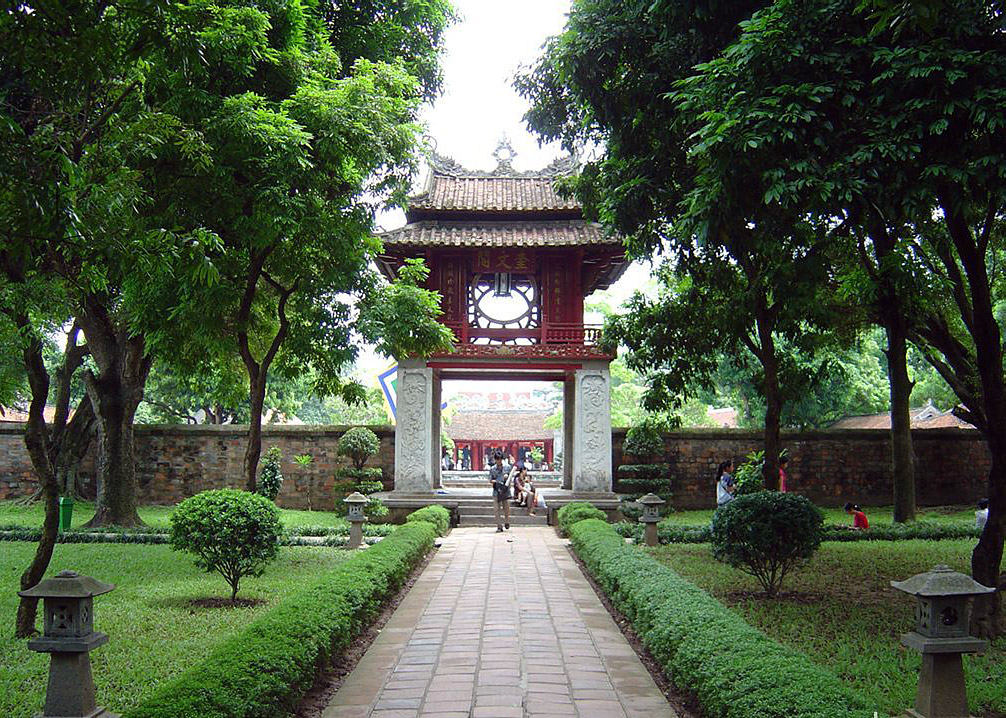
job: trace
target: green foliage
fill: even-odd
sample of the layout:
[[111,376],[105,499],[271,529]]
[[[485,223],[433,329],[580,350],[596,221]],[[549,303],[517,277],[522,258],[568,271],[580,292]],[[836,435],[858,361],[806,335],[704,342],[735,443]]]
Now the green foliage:
[[662,455],[664,450],[664,441],[661,429],[655,422],[648,420],[627,430],[622,453],[634,456],[638,459],[645,461]]
[[338,455],[349,457],[352,461],[355,469],[362,470],[368,459],[380,450],[380,440],[374,432],[365,427],[356,427],[346,432],[338,441]]
[[279,520],[279,511],[273,502],[260,495],[231,489],[222,489],[202,492],[180,503],[171,517],[171,545],[173,549],[194,554],[196,565],[208,572],[219,572],[231,587],[231,600],[236,597],[240,581],[245,576],[259,576],[264,571],[266,564],[275,559],[282,530]]
[[281,449],[277,446],[272,446],[265,452],[256,488],[257,492],[274,502],[282,486],[283,478],[280,467],[282,458]]
[[763,474],[764,462],[764,451],[759,450],[750,453],[746,456],[746,460],[735,468],[734,477],[737,485],[735,492],[737,496],[754,493],[765,490]]
[[543,460],[544,461],[545,454],[541,448],[536,446],[532,450],[529,455],[533,463],[539,466]]
[[383,602],[401,586],[412,569],[432,549],[435,533],[433,526],[423,521],[397,528],[388,537],[365,551],[359,552],[305,590],[276,607],[239,634],[219,646],[209,657],[177,678],[162,685],[146,701],[124,714],[124,718],[176,718],[181,715],[203,718],[241,718],[274,716],[294,711],[300,699],[313,684],[319,672],[350,645],[352,641],[377,615]]
[[771,491],[762,491],[737,498],[717,510],[713,517],[711,529],[711,541],[715,558],[754,576],[770,597],[775,595],[787,574],[810,558],[821,544],[823,519],[821,512],[806,497]]
[[594,519],[607,520],[607,515],[601,510],[586,502],[579,501],[575,501],[567,504],[558,509],[557,516],[558,527],[561,534],[568,537],[570,527],[577,522],[587,519]]
[[356,490],[365,495],[376,493],[382,491],[384,487],[382,482],[378,480],[360,480],[355,484]]
[[406,516],[406,522],[424,521],[430,523],[435,527],[438,536],[445,536],[450,528],[450,511],[443,506],[435,505],[430,505],[417,510],[411,513]]
[[570,528],[573,548],[613,604],[628,618],[638,636],[673,684],[695,696],[704,714],[733,718],[835,718],[872,718],[874,709],[842,684],[838,677],[814,664],[805,654],[785,648],[750,626],[721,603],[639,549],[627,545],[611,526],[597,520],[581,521]]

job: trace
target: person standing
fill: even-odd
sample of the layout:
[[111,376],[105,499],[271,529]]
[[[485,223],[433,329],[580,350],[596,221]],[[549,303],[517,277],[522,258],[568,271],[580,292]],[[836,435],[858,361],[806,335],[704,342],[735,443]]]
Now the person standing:
[[724,506],[735,498],[736,483],[732,475],[733,465],[732,460],[727,460],[720,463],[717,470],[716,482],[717,500],[717,508]]
[[[503,455],[501,451],[497,451],[494,455],[494,463],[489,472],[489,480],[493,491],[495,515],[497,526],[497,532],[503,532],[504,528],[509,529],[510,508],[509,501],[510,495],[508,481],[508,469],[503,463]],[[501,523],[501,513],[505,523]]]
[[788,456],[781,456],[779,459],[779,490],[782,494],[787,492],[787,472],[789,460]]
[[988,498],[983,498],[978,501],[976,513],[975,514],[976,520],[976,527],[979,531],[983,531],[987,523],[989,508],[988,510],[989,502]]

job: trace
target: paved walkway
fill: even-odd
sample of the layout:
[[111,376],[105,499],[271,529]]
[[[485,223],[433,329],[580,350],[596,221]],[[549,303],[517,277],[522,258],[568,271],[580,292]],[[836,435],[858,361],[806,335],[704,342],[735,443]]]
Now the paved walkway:
[[674,712],[593,591],[552,528],[522,527],[499,535],[491,528],[454,529],[325,711],[324,718],[632,718],[677,718]]

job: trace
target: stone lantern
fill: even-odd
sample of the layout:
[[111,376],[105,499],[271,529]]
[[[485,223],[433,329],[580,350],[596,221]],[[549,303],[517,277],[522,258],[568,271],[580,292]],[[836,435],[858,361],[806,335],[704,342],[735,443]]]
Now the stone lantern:
[[27,643],[29,650],[51,654],[49,677],[44,708],[41,718],[56,716],[70,718],[116,718],[113,714],[96,705],[89,651],[108,642],[108,635],[93,631],[93,597],[110,592],[114,586],[71,571],[62,571],[55,576],[42,581],[30,589],[18,593],[21,597],[42,599],[44,604],[43,635]]
[[652,493],[648,493],[636,501],[643,506],[643,512],[639,520],[645,524],[644,538],[646,546],[656,546],[658,543],[658,537],[657,524],[660,519],[659,512],[659,508],[666,503],[664,500]]
[[930,571],[899,582],[891,581],[891,586],[916,597],[915,630],[901,636],[901,644],[922,652],[922,663],[915,705],[907,714],[913,718],[968,718],[962,654],[981,651],[987,647],[987,642],[969,635],[972,597],[990,593],[996,590],[978,583],[968,576],[955,571],[944,565],[937,565]]
[[347,547],[351,549],[358,548],[362,543],[362,525],[366,519],[364,513],[364,508],[369,502],[366,496],[357,491],[348,496],[343,500],[348,506],[348,519],[351,523],[349,540]]

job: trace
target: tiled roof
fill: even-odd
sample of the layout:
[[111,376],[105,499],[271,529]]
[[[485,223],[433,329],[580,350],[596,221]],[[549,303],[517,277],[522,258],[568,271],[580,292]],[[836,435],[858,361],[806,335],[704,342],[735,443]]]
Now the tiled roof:
[[[923,408],[910,410],[911,419],[910,423],[911,429],[926,429],[957,428],[969,430],[976,429],[972,425],[958,418],[949,411],[945,412],[930,412]],[[888,430],[892,427],[890,413],[880,413],[878,414],[846,417],[831,424],[829,428],[838,429],[883,429]]]
[[446,432],[452,439],[491,440],[511,441],[516,440],[541,440],[554,438],[553,430],[543,428],[544,421],[551,413],[545,412],[502,411],[485,411],[467,412],[463,411],[455,413],[449,425],[445,427]]
[[558,221],[519,222],[478,222],[426,221],[414,222],[379,235],[386,246],[514,247],[518,246],[537,247],[597,245],[621,246],[621,240],[616,236],[607,235],[601,225],[583,220],[562,220]]
[[561,210],[576,211],[581,208],[573,198],[565,199],[559,196],[553,187],[554,177],[502,177],[450,176],[434,173],[428,191],[409,199],[409,210],[526,212],[552,211]]

